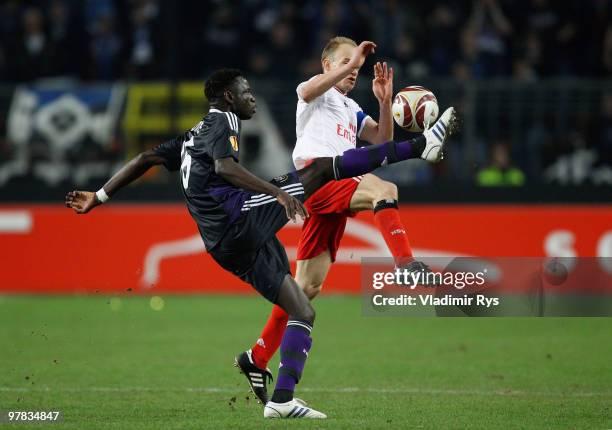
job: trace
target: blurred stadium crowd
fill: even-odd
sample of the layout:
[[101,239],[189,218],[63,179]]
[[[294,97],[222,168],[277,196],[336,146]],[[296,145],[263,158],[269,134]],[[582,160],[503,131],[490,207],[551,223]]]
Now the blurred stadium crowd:
[[378,57],[389,59],[412,76],[452,76],[463,79],[511,76],[522,81],[553,76],[608,76],[612,71],[612,3],[608,0],[576,0],[564,1],[542,0],[468,0],[425,2],[405,2],[397,0],[305,0],[291,1],[269,0],[220,1],[104,0],[4,0],[0,8],[0,80],[16,82],[51,76],[71,76],[89,80],[200,78],[211,68],[230,65],[244,68],[254,75],[275,76],[307,76],[319,71],[319,53],[326,40],[337,34],[350,36],[357,40],[374,39],[379,45]]
[[[520,186],[531,183],[612,185],[612,0],[441,0],[436,2],[387,0],[245,0],[238,2],[211,0],[194,1],[150,0],[2,0],[0,8],[0,186],[14,179],[33,180],[57,185],[65,181],[82,183],[103,177],[137,150],[174,134],[184,125],[180,95],[166,100],[161,96],[186,81],[197,82],[187,104],[197,117],[205,107],[201,94],[201,81],[214,68],[227,66],[243,68],[251,79],[262,104],[270,107],[265,128],[276,127],[288,153],[294,144],[295,86],[303,79],[320,72],[320,49],[330,37],[343,34],[359,41],[368,39],[378,42],[377,59],[386,59],[396,68],[396,88],[417,83],[432,87],[441,105],[455,104],[464,118],[463,133],[455,138],[448,162],[434,169],[418,163],[385,172],[400,185],[446,182],[487,186]],[[370,63],[365,64],[354,98],[369,112],[378,112],[369,88]],[[271,134],[254,133],[255,142],[269,140]],[[162,116],[145,121],[143,112],[156,112]],[[148,82],[161,82],[158,87],[141,88]]]

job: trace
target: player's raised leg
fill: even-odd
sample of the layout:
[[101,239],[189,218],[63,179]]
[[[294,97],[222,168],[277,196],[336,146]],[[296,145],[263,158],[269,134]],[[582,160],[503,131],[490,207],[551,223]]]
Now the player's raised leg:
[[423,132],[422,136],[408,141],[396,142],[389,142],[345,151],[342,156],[334,157],[334,176],[336,180],[353,177],[371,172],[382,165],[393,164],[405,160],[415,158],[420,158],[433,163],[439,162],[443,157],[444,146],[448,137],[456,130],[457,122],[454,107],[449,107],[441,116],[435,124]]
[[424,132],[422,136],[406,141],[397,142],[393,141],[345,151],[341,156],[315,158],[312,163],[296,172],[304,188],[306,199],[330,180],[340,180],[367,174],[382,166],[393,164],[409,159],[420,158],[433,163],[439,162],[443,157],[444,146],[448,138],[454,133],[458,126],[454,107],[449,107],[432,127]]

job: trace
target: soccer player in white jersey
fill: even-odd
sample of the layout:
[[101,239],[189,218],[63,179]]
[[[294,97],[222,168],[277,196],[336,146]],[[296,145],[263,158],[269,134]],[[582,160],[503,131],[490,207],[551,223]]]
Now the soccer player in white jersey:
[[[296,141],[293,158],[296,169],[305,168],[314,158],[338,156],[356,147],[357,138],[371,144],[378,144],[393,140],[392,98],[393,94],[393,70],[384,63],[375,63],[372,90],[379,103],[378,122],[366,113],[348,94],[355,86],[361,64],[357,66],[350,61],[356,49],[362,58],[373,52],[376,46],[373,42],[363,42],[358,45],[351,39],[344,37],[333,37],[322,51],[322,73],[297,86]],[[360,211],[373,210],[376,227],[380,230],[397,266],[412,271],[430,270],[424,264],[413,259],[410,243],[398,210],[398,191],[397,186],[370,173],[365,175],[328,183],[313,194],[305,203],[310,216],[305,219],[298,247],[296,280],[311,301],[320,292],[327,274],[335,258],[348,219]],[[275,306],[260,337],[250,350],[244,352],[237,357],[237,362],[248,379],[247,367],[254,365],[265,372],[269,361],[279,347],[287,322],[287,315],[279,306]],[[251,387],[260,400],[265,403],[267,396],[265,383],[249,381]],[[427,155],[422,147],[420,157],[432,163],[440,160]]]

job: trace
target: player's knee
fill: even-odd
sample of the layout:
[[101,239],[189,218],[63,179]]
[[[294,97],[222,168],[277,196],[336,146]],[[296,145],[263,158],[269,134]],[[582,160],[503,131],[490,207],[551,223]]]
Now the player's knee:
[[303,289],[304,292],[309,299],[309,300],[313,300],[320,292],[322,288],[322,283],[318,282],[312,282],[314,283],[309,283],[304,286]]
[[398,196],[398,190],[397,186],[393,183],[386,181],[382,181],[379,187],[377,187],[377,191],[375,199],[376,203],[381,200],[386,200],[390,199],[397,200]]
[[303,308],[300,312],[300,315],[298,315],[298,318],[304,321],[308,322],[312,325],[314,323],[316,314],[314,309],[310,303],[308,302]]

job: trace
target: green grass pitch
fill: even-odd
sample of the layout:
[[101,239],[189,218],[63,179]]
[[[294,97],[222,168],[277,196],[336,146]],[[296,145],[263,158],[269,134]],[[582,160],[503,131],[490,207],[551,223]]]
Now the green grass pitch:
[[[164,310],[153,311],[148,297],[121,297],[120,302],[101,296],[77,297],[26,297],[0,296],[0,410],[61,410],[65,420],[48,428],[91,429],[284,429],[289,428],[352,429],[463,429],[467,428],[602,429],[612,428],[612,319],[598,318],[501,318],[495,319],[461,318],[362,318],[359,297],[323,297],[316,300],[317,319],[313,333],[314,345],[296,394],[329,415],[328,421],[264,421],[261,408],[247,392],[246,383],[232,365],[234,355],[254,342],[271,306],[258,297],[216,296],[164,297]],[[0,428],[47,428],[42,424],[0,424]],[[278,360],[271,367],[276,375]]]

